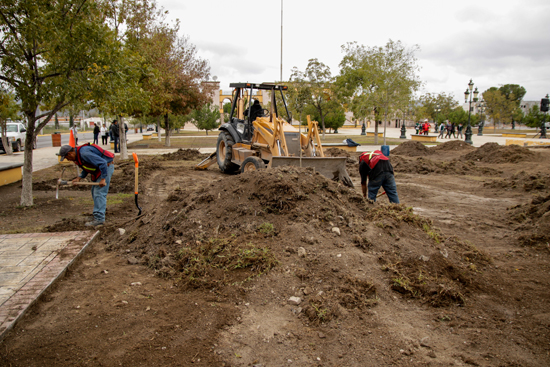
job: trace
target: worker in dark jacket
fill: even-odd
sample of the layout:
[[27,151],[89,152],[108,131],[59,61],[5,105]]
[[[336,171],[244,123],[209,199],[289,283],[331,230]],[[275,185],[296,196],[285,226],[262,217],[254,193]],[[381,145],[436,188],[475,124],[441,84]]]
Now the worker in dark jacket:
[[[250,121],[254,121],[257,117],[262,117],[263,115],[263,110],[261,105],[260,104],[259,100],[254,100],[254,101],[250,109]],[[244,113],[244,117],[248,116],[249,111],[248,107]]]
[[115,119],[112,123],[110,127],[110,131],[114,142],[114,149],[115,153],[119,153],[120,152],[120,148],[119,143],[120,143],[119,138],[120,135],[118,121]]
[[362,153],[359,159],[359,170],[361,178],[361,183],[363,196],[367,198],[367,176],[368,178],[368,199],[375,201],[379,188],[383,187],[390,202],[399,204],[399,199],[396,188],[393,169],[388,157],[384,156],[380,150],[374,150],[376,151]]
[[88,144],[90,143],[74,148],[69,145],[62,146],[58,154],[61,158],[62,162],[65,158],[76,163],[82,170],[80,176],[74,179],[73,183],[78,182],[83,178],[90,174],[93,182],[99,182],[97,186],[91,186],[91,192],[94,203],[93,213],[94,219],[90,222],[86,223],[86,226],[95,226],[104,224],[107,201],[107,194],[109,189],[110,181],[114,171],[114,154],[94,144]]

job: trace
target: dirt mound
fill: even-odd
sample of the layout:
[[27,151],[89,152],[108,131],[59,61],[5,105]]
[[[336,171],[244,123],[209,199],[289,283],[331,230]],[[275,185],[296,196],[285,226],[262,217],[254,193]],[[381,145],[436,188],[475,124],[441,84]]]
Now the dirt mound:
[[431,152],[426,146],[419,142],[410,140],[405,142],[401,144],[397,147],[391,150],[392,154],[415,157],[418,156],[426,156],[431,154]]
[[461,157],[466,160],[476,161],[480,161],[488,163],[515,163],[527,161],[531,161],[535,158],[536,154],[532,152],[527,148],[516,145],[502,146],[497,143],[487,143],[471,152]]
[[169,160],[173,161],[180,160],[202,160],[208,157],[210,155],[201,153],[198,149],[180,149],[175,152],[164,154],[158,157],[162,160]]
[[528,192],[535,191],[547,191],[550,187],[550,175],[541,173],[532,173],[532,174],[522,171],[513,175],[509,178],[496,180],[484,183],[484,186],[499,189],[509,189],[507,190],[517,189]]
[[[413,213],[411,208],[398,205],[384,206],[366,203],[358,192],[327,179],[311,169],[292,167],[279,167],[231,176],[205,187],[176,189],[152,212],[126,227],[126,233],[122,236],[116,231],[106,231],[112,234],[105,239],[110,249],[123,249],[127,255],[156,270],[157,274],[176,280],[177,284],[184,287],[218,289],[230,286],[241,286],[250,280],[278,269],[286,269],[296,276],[295,281],[309,289],[320,289],[317,279],[323,279],[323,293],[305,292],[306,305],[300,315],[309,323],[323,323],[339,316],[341,308],[360,309],[377,305],[377,288],[370,279],[386,279],[391,284],[395,284],[395,275],[390,276],[373,263],[364,280],[322,259],[330,252],[334,256],[350,243],[365,252],[375,251],[381,254],[374,260],[389,264],[400,258],[403,265],[397,271],[408,276],[418,269],[417,258],[430,258],[434,252],[439,252],[441,238],[431,222]],[[450,248],[445,250],[445,261],[425,260],[421,271],[435,276],[426,280],[430,287],[416,293],[419,299],[429,299],[433,307],[465,302],[471,283],[455,275],[469,271],[461,259],[461,255]],[[432,293],[443,281],[437,277],[446,278],[445,300]],[[396,239],[400,241],[400,251],[389,250]],[[456,272],[439,273],[442,267],[456,269]]]
[[432,152],[438,152],[459,151],[472,151],[476,149],[476,148],[464,142],[464,141],[453,140],[441,144],[434,147],[428,149]]
[[520,244],[527,246],[534,246],[548,249],[550,241],[550,195],[540,196],[533,198],[529,204],[521,205],[510,209],[510,219],[511,223],[520,223],[516,230],[520,233],[519,240]]
[[414,159],[410,159],[399,156],[394,156],[391,160],[395,172],[414,174],[428,174],[433,173],[449,175],[469,175],[492,176],[498,176],[503,172],[493,168],[477,166],[473,161],[459,161],[461,160],[444,161],[440,162],[431,160],[427,158],[421,157]]
[[333,148],[324,149],[324,152],[327,157],[351,157],[351,156],[350,152],[344,150],[339,148],[337,148],[331,147]]
[[[115,170],[111,179],[109,191],[111,193],[127,193],[134,192],[135,178],[135,167],[133,159],[117,162],[115,165]],[[140,159],[138,172],[140,181],[147,179],[152,174],[157,171],[165,169],[158,161],[155,157],[145,157]]]

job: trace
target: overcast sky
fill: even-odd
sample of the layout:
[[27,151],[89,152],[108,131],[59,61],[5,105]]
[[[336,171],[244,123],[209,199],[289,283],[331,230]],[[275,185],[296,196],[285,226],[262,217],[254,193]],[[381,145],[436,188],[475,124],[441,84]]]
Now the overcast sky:
[[[369,1],[283,0],[283,80],[287,80],[294,65],[304,72],[309,59],[316,58],[330,67],[333,77],[339,73],[339,64],[343,57],[341,47],[344,43],[355,41],[366,46],[384,46],[388,40],[401,41],[407,46],[419,45],[418,64],[421,68],[420,79],[425,83],[422,92],[453,94],[457,101],[462,102],[470,77],[481,92],[492,86],[507,84],[520,84],[528,91],[523,100],[539,100],[550,92],[550,0],[479,0],[445,1],[417,0]],[[200,56],[210,61],[212,74],[218,77],[222,89],[227,90],[231,82],[263,82],[279,80],[281,43],[281,0],[208,0],[204,1],[158,0],[159,5],[169,11],[170,17],[181,19],[181,34],[189,36],[191,42],[196,45]]]

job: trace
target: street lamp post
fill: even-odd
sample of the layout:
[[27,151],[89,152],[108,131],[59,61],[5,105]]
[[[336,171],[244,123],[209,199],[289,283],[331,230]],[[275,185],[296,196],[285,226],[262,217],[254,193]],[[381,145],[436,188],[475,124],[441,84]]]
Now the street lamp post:
[[479,103],[478,108],[480,115],[480,122],[478,126],[478,131],[477,135],[479,136],[483,136],[483,126],[484,128],[483,116],[486,106],[484,101],[483,100]]
[[400,139],[406,139],[406,131],[405,122],[406,118],[410,113],[410,107],[408,110],[404,111],[403,112],[404,118],[402,122],[401,131]]
[[[545,105],[546,105],[545,109],[542,109],[541,107],[541,111],[545,112],[541,126],[540,133],[540,138],[547,138],[546,132],[546,128],[545,124],[546,118],[545,118],[548,114],[548,106],[549,94],[547,94],[545,98],[546,100]],[[542,103],[543,101],[541,99],[541,106],[542,108]]]
[[465,103],[469,103],[468,124],[465,134],[465,142],[468,144],[472,145],[474,143],[471,139],[472,134],[471,125],[471,113],[472,97],[472,93],[473,95],[473,101],[474,103],[478,101],[478,95],[479,93],[477,88],[472,92],[474,84],[472,80],[473,79],[471,79],[465,92]]

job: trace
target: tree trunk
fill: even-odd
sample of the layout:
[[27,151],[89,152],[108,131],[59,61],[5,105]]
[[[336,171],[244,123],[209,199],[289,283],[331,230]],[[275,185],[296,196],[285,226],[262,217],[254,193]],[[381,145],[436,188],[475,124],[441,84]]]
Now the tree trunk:
[[170,147],[170,125],[168,113],[164,115],[165,125],[165,145],[166,147]]
[[386,145],[386,125],[388,109],[386,106],[384,117],[384,128],[383,141],[383,145]]
[[72,112],[69,116],[70,121],[69,122],[70,127],[73,127],[74,125],[74,115],[73,117]]
[[27,115],[28,126],[27,127],[25,144],[24,153],[24,161],[22,183],[21,201],[20,204],[22,206],[28,207],[33,205],[32,184],[33,158],[33,154],[32,145],[35,137],[34,129],[35,131],[35,119],[34,115]]
[[379,129],[378,126],[378,122],[376,118],[376,113],[375,115],[374,122],[375,126],[374,139],[374,144],[377,145],[378,143],[378,133]]
[[12,147],[11,143],[8,140],[6,135],[7,133],[7,126],[4,122],[2,125],[1,134],[2,144],[4,148],[6,155],[11,155],[13,154]]
[[157,130],[158,142],[161,142],[161,121],[160,123],[161,117],[159,116],[161,115],[157,116]]
[[119,126],[119,141],[120,149],[119,147],[120,153],[120,159],[123,160],[129,159],[128,158],[127,146],[126,139],[126,135],[125,126],[122,116],[117,119],[120,121]]
[[57,113],[55,115],[55,123],[54,127],[55,129],[59,129],[59,123]]

